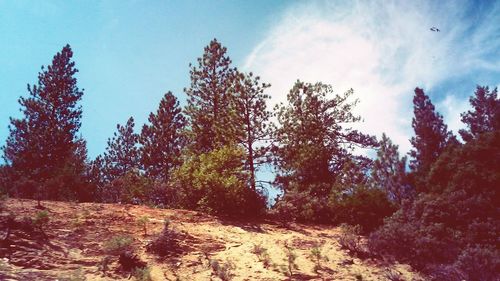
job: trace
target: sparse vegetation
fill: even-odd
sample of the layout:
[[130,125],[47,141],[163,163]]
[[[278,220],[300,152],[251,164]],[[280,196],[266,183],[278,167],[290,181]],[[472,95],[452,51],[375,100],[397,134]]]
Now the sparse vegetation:
[[152,281],[151,274],[151,270],[149,267],[145,267],[143,268],[136,268],[133,274],[134,278],[138,281]]
[[132,249],[133,237],[129,235],[125,234],[123,235],[118,235],[114,236],[110,239],[104,243],[104,247],[105,251],[109,254],[115,255],[119,255],[123,253]]
[[271,266],[271,261],[270,256],[266,248],[261,245],[263,244],[254,244],[252,251],[258,258],[260,262],[262,262],[264,267],[267,268],[270,266]]
[[44,232],[45,227],[49,222],[49,214],[47,210],[43,210],[38,212],[37,212],[34,218],[32,218],[32,223],[35,227],[36,228],[42,232]]
[[234,275],[232,271],[236,268],[235,267],[234,263],[228,260],[221,264],[218,260],[211,260],[210,262],[210,266],[212,270],[214,275],[221,279],[223,281],[228,281],[232,279]]
[[322,266],[322,261],[329,261],[328,257],[323,255],[322,252],[322,248],[320,244],[317,244],[312,248],[309,256],[313,261],[315,265],[314,267],[314,271],[318,273],[323,267]]
[[164,227],[162,231],[157,238],[147,245],[147,250],[156,254],[161,257],[165,257],[174,253],[179,249],[179,243],[182,238],[182,234],[176,230],[171,227],[170,228],[171,222],[168,218],[164,220]]
[[137,220],[137,224],[143,229],[145,237],[147,234],[147,225],[149,222],[149,218],[146,216],[142,216]]
[[285,243],[285,250],[286,258],[285,262],[287,263],[285,272],[284,273],[288,276],[291,281],[292,279],[292,278],[294,270],[298,270],[299,269],[297,263],[296,265],[296,260],[297,256],[294,248]]
[[359,225],[354,226],[346,224],[341,224],[341,233],[339,237],[338,241],[342,249],[347,249],[352,255],[363,255],[367,253],[361,242],[360,229]]

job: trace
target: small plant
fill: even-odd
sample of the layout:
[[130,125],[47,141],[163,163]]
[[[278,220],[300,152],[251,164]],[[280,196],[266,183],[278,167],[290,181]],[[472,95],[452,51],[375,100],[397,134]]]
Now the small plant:
[[143,227],[144,235],[147,236],[147,225],[149,221],[149,218],[147,216],[144,216],[140,217],[137,221],[137,223],[142,229]]
[[265,268],[268,268],[271,264],[270,256],[266,248],[265,248],[260,244],[254,244],[254,246],[251,252],[258,256],[260,262],[262,262]]
[[128,272],[132,272],[138,269],[142,269],[146,267],[146,263],[141,260],[132,250],[127,250],[129,251],[122,252],[119,256],[118,263],[119,263],[122,270]]
[[109,265],[111,262],[111,257],[109,256],[105,256],[101,261],[98,267],[101,272],[102,270],[103,275],[106,276],[109,269]]
[[145,267],[141,268],[136,268],[133,275],[136,280],[141,281],[150,281],[152,280],[151,275],[151,271],[149,267]]
[[109,240],[104,243],[104,248],[107,253],[115,255],[118,255],[129,250],[131,250],[131,246],[133,241],[133,238],[129,235],[118,235],[113,237]]
[[221,264],[216,260],[211,260],[210,262],[210,266],[214,274],[222,280],[225,281],[231,280],[234,275],[232,272],[235,268],[235,264],[230,261],[226,261],[225,263]]
[[323,268],[321,264],[322,261],[328,261],[328,258],[322,254],[322,250],[320,245],[315,245],[311,250],[310,257],[313,261],[315,265],[314,267],[314,271],[317,273]]
[[181,238],[181,233],[175,230],[170,228],[170,220],[165,218],[164,224],[164,228],[160,234],[157,238],[147,245],[147,250],[155,253],[161,257],[164,257],[171,254],[179,248],[179,241]]
[[48,224],[49,220],[49,215],[48,211],[44,210],[43,211],[39,211],[32,220],[32,224],[42,232],[44,232],[44,229],[47,224]]
[[387,280],[392,281],[405,281],[405,280],[402,275],[399,271],[393,270],[389,268],[387,268],[385,273],[384,276]]
[[286,259],[287,265],[286,272],[285,272],[290,279],[291,280],[293,273],[294,270],[298,270],[298,266],[295,261],[296,261],[297,256],[295,253],[294,248],[285,243],[286,253]]

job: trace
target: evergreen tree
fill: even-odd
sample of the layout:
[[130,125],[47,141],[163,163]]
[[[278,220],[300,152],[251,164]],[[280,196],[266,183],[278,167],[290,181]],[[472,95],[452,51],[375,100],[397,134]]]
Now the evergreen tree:
[[410,142],[414,148],[409,152],[412,159],[410,162],[410,168],[415,172],[421,176],[425,176],[430,170],[431,166],[448,145],[452,143],[457,143],[456,139],[451,132],[447,130],[447,126],[444,124],[442,115],[436,112],[434,106],[422,89],[416,87],[413,101],[414,107],[414,116],[412,120],[412,126],[415,132],[415,136],[411,138]]
[[[12,167],[12,180],[18,184],[19,195],[31,197],[57,199],[67,198],[81,199],[85,192],[83,179],[86,155],[85,141],[77,135],[81,125],[82,110],[79,103],[84,92],[77,87],[77,80],[74,76],[78,72],[72,59],[73,53],[68,44],[62,50],[55,55],[50,66],[46,69],[42,66],[37,85],[28,85],[29,97],[20,97],[19,101],[23,115],[21,119],[11,118],[9,128],[10,134],[3,149],[5,162]],[[31,183],[26,185],[20,182]]]
[[139,157],[138,140],[139,136],[134,131],[134,121],[133,117],[130,117],[124,126],[117,124],[117,131],[112,139],[108,139],[108,144],[103,158],[104,164],[104,180],[107,184],[120,177],[124,176],[127,172],[135,170],[139,168]]
[[470,103],[473,108],[473,111],[469,111],[461,114],[461,119],[463,123],[467,125],[468,129],[461,129],[459,132],[463,140],[467,142],[478,137],[482,133],[495,131],[500,129],[500,101],[497,97],[497,88],[496,88],[490,92],[488,87],[477,86],[474,96],[469,99]]
[[405,155],[403,158],[399,158],[398,146],[392,143],[392,141],[383,133],[377,153],[377,159],[373,162],[373,166],[371,174],[371,178],[372,184],[377,188],[382,188],[387,192],[389,199],[401,205],[402,200],[409,197],[409,188],[405,171],[407,159]]
[[230,67],[231,61],[226,52],[226,48],[221,45],[215,38],[204,50],[203,56],[198,59],[198,66],[191,66],[190,72],[191,86],[184,90],[188,97],[188,103],[186,108],[186,112],[189,122],[191,142],[191,150],[197,153],[204,153],[231,143],[237,142],[236,134],[238,125],[234,123],[235,113],[232,105],[232,96],[234,84],[234,69]]
[[140,141],[142,145],[140,150],[142,167],[145,169],[146,175],[152,178],[168,181],[172,170],[181,164],[181,151],[185,143],[182,132],[186,124],[186,120],[182,114],[176,97],[170,92],[167,92],[161,101],[156,114],[152,113],[149,116],[150,125],[143,125]]
[[277,181],[285,191],[296,188],[300,191],[307,191],[311,196],[325,197],[329,194],[331,186],[340,172],[346,159],[351,159],[351,153],[354,146],[367,147],[372,147],[377,145],[375,138],[361,133],[351,128],[346,128],[347,124],[361,121],[358,116],[353,115],[352,109],[356,102],[347,102],[354,91],[350,90],[343,95],[336,95],[332,98],[327,97],[333,94],[332,86],[320,83],[312,84],[297,81],[287,97],[289,103],[276,106],[278,120],[280,127],[275,130],[275,138],[277,145],[273,148],[276,164],[280,172]]
[[264,94],[264,90],[270,86],[269,84],[261,83],[258,76],[254,77],[252,73],[247,74],[239,73],[238,72],[235,97],[234,98],[235,108],[238,119],[238,124],[240,128],[240,142],[246,150],[246,168],[249,172],[250,178],[250,185],[253,190],[256,190],[256,167],[264,161],[263,157],[265,156],[268,150],[264,142],[269,139],[269,129],[268,124],[271,113],[266,109],[266,100],[270,98],[268,95]]

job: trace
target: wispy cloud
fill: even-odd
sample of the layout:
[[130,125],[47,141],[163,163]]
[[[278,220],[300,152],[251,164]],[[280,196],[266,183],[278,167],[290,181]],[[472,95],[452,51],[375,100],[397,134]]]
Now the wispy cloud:
[[[500,72],[500,23],[500,6],[498,2],[487,7],[475,7],[474,3],[454,1],[446,2],[387,1],[359,2],[350,1],[301,3],[289,8],[248,56],[244,68],[253,71],[272,84],[270,91],[273,104],[285,100],[288,91],[296,79],[308,82],[320,81],[331,84],[340,93],[352,87],[360,101],[357,111],[365,120],[359,127],[365,132],[378,135],[385,131],[400,147],[404,153],[411,147],[408,141],[412,133],[411,126],[413,89],[418,86],[431,93],[435,103],[455,131],[460,127],[459,114],[467,108],[467,98],[472,92],[440,93],[433,93],[433,89],[440,87],[448,81],[465,77],[476,71]],[[441,32],[434,32],[429,29],[435,25]]]

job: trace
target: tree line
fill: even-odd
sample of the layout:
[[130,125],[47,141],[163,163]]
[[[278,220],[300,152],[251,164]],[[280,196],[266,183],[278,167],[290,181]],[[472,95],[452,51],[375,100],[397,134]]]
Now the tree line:
[[[472,109],[460,115],[466,128],[459,132],[462,142],[449,130],[423,89],[414,90],[412,126],[415,134],[410,140],[412,148],[408,156],[401,156],[396,145],[384,133],[380,139],[351,128],[362,119],[352,112],[357,103],[352,90],[338,95],[330,84],[297,81],[287,95],[287,100],[271,110],[267,106],[269,85],[253,74],[243,72],[234,67],[225,48],[215,38],[205,48],[202,56],[189,66],[190,85],[183,90],[189,99],[183,109],[174,94],[167,91],[155,112],[150,113],[148,120],[137,134],[133,117],[117,127],[103,154],[91,160],[87,157],[86,142],[78,133],[81,126],[82,108],[79,103],[84,93],[78,88],[72,50],[68,45],[55,55],[50,66],[41,69],[36,85],[28,85],[28,95],[19,99],[22,117],[10,119],[9,135],[3,150],[5,164],[0,169],[0,187],[11,196],[38,199],[133,203],[200,210],[208,213],[241,217],[260,217],[266,214],[285,221],[359,224],[364,232],[371,232],[369,247],[375,252],[396,257],[434,275],[467,274],[471,280],[487,280],[473,278],[477,268],[470,268],[469,256],[489,261],[490,271],[498,268],[499,211],[497,206],[500,183],[500,103],[496,90],[480,85],[469,99]],[[271,184],[283,192],[270,209],[266,207],[266,190],[256,178],[256,173],[263,164],[271,164],[276,172],[276,180]],[[354,153],[356,148],[375,148],[377,155],[374,160]]]

